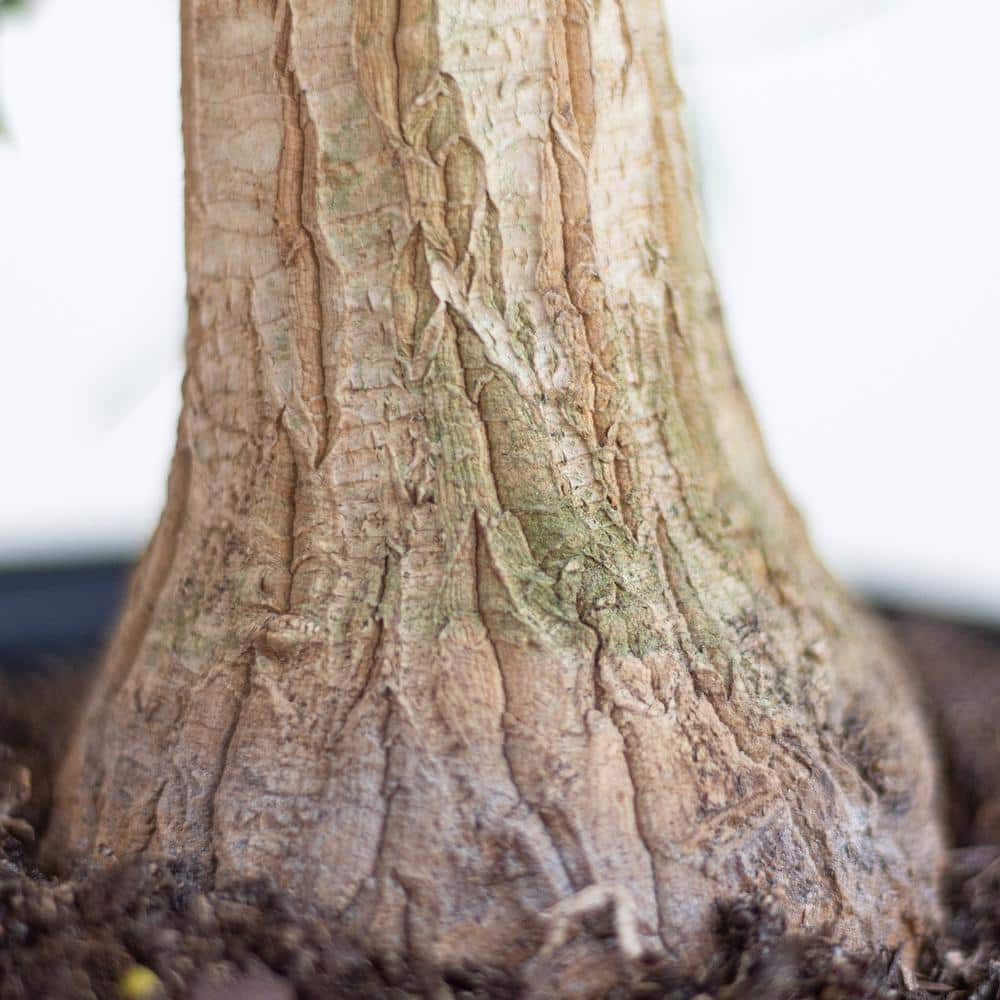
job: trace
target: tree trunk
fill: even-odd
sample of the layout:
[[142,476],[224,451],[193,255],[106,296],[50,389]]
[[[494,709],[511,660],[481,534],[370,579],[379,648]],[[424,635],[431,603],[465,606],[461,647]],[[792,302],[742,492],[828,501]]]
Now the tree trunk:
[[[629,912],[642,942],[689,969],[705,961],[718,902],[750,891],[778,892],[794,927],[825,929],[849,943],[911,941],[931,913],[939,846],[932,757],[910,691],[887,639],[824,573],[766,460],[750,410],[734,373],[701,240],[658,0],[184,0],[183,46],[189,300],[188,371],[166,511],[133,582],[128,605],[60,782],[47,848],[50,857],[184,856],[217,884],[255,873],[340,915],[377,954],[434,964],[523,962],[538,944],[525,928],[551,906],[569,914],[606,902],[618,911],[622,947],[635,952]],[[580,955],[604,947],[584,934]]]

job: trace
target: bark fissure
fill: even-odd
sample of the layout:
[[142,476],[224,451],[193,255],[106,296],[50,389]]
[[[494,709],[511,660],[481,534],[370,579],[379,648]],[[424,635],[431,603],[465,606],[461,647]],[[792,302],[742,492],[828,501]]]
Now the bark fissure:
[[565,294],[584,326],[589,351],[593,406],[591,418],[598,447],[610,449],[614,475],[607,479],[612,505],[625,512],[630,527],[634,532],[638,521],[630,500],[633,477],[629,456],[624,454],[616,433],[625,415],[625,395],[628,379],[624,372],[625,364],[594,251],[594,233],[590,218],[588,163],[595,123],[588,12],[580,0],[561,0],[559,14],[550,28],[553,70],[554,106],[550,120],[552,153],[556,166]]
[[303,439],[304,430],[295,426],[294,418],[300,415],[288,411],[289,432],[298,446],[297,451],[308,453],[314,469],[326,454],[330,420],[325,381],[325,311],[320,272],[320,254],[314,234],[306,223],[309,180],[314,174],[308,155],[310,143],[306,136],[315,128],[309,115],[308,102],[292,64],[293,10],[290,0],[285,0],[277,5],[278,25],[274,61],[282,99],[284,133],[279,164],[275,212],[283,263],[292,273],[292,333],[298,356],[297,368],[302,382],[300,393],[311,417],[308,444]]
[[[654,838],[646,828],[646,820],[644,816],[640,796],[641,785],[634,770],[635,766],[632,755],[634,751],[630,749],[629,735],[624,724],[615,717],[622,710],[611,710],[610,716],[618,729],[622,742],[622,751],[631,788],[634,817],[637,834],[648,856],[651,876],[654,886],[657,881],[657,859],[654,846]],[[664,940],[660,893],[654,889],[653,899],[656,919],[655,931],[660,940]]]
[[243,658],[241,683],[235,694],[235,701],[232,717],[222,736],[218,767],[207,792],[207,812],[206,829],[209,841],[210,877],[214,880],[218,865],[218,851],[216,843],[217,832],[220,828],[217,799],[230,764],[230,756],[234,737],[240,724],[243,710],[251,688],[253,671],[254,652],[252,648],[247,650]]

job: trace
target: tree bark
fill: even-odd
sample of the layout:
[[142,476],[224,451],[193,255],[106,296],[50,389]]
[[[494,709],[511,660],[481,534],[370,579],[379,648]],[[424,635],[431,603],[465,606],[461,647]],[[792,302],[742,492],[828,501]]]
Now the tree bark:
[[732,365],[701,237],[658,0],[184,0],[183,83],[190,321],[183,409],[165,513],[133,582],[126,610],[61,778],[47,848],[49,857],[185,856],[216,885],[254,873],[339,914],[377,954],[433,964],[522,962],[538,945],[524,927],[552,906],[633,910],[641,941],[689,969],[706,960],[718,902],[756,890],[780,893],[793,926],[827,930],[850,944],[910,942],[932,912],[939,846],[932,753],[891,644],[823,571],[770,468]]

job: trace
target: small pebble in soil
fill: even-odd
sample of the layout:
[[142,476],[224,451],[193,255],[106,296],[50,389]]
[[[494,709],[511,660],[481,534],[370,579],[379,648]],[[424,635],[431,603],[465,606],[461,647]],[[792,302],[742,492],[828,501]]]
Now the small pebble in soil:
[[151,969],[140,965],[133,965],[124,972],[119,982],[119,992],[123,1000],[160,1000],[165,994],[162,982]]

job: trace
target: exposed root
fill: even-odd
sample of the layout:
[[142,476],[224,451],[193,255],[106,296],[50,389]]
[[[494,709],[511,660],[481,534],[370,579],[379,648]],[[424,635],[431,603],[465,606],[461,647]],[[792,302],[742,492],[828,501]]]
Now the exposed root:
[[638,963],[661,957],[663,952],[658,942],[654,945],[640,931],[640,924],[631,894],[622,886],[610,884],[593,884],[554,905],[540,916],[547,929],[545,940],[539,954],[541,958],[550,955],[569,941],[585,918],[610,908],[620,953],[627,963]]

